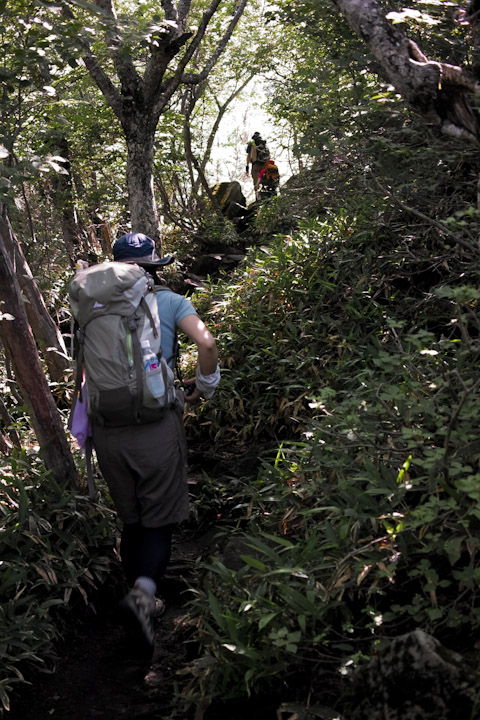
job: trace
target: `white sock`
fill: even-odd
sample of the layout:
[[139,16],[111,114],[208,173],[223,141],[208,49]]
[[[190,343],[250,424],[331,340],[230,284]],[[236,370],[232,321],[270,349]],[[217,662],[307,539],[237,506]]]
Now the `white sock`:
[[157,586],[155,582],[152,578],[145,576],[141,576],[136,579],[134,586],[135,589],[139,589],[149,595],[153,597],[155,594]]

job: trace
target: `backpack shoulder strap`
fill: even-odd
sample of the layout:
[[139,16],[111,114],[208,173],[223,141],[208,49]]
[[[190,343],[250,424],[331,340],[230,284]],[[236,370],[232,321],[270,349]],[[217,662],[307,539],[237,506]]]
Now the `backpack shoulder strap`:
[[141,298],[141,304],[148,319],[150,323],[154,337],[157,338],[159,337],[159,330],[156,325],[150,308],[147,302],[144,297]]
[[141,409],[143,405],[143,371],[142,352],[138,332],[139,319],[136,313],[135,313],[126,319],[127,327],[132,339],[134,364],[136,379],[136,392],[134,396],[134,413],[136,418],[140,418]]

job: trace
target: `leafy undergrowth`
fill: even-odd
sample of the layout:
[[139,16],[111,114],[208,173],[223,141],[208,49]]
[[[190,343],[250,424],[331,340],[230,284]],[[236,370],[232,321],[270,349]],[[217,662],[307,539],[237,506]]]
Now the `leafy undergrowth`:
[[243,269],[207,294],[205,302],[213,302],[210,323],[216,326],[224,365],[222,385],[215,402],[205,405],[195,419],[216,443],[245,446],[276,438],[277,452],[263,463],[256,478],[224,477],[222,484],[212,480],[208,500],[230,516],[216,555],[204,564],[203,582],[189,610],[202,651],[184,674],[182,711],[227,699],[261,698],[280,691],[285,703],[302,700],[305,717],[315,716],[315,707],[352,717],[351,680],[385,639],[420,627],[460,652],[472,651],[480,623],[480,509],[479,379],[478,255],[474,247],[448,246],[441,235],[404,240],[401,233],[380,233],[377,221],[386,208],[366,203],[354,217],[340,212],[301,223],[298,230],[252,250]]
[[80,617],[90,601],[93,593],[107,583],[111,584],[120,579],[119,566],[111,543],[115,533],[115,517],[111,509],[56,483],[35,459],[23,452],[10,458],[0,470],[0,562],[1,570],[0,593],[0,653],[3,661],[0,670],[0,698],[4,709],[9,710],[11,693],[21,683],[32,678],[38,672],[50,672],[56,659],[58,641],[66,637],[73,617]]
[[[298,229],[271,237],[266,231],[275,213],[285,212],[286,196],[263,208],[255,223],[263,243],[252,248],[244,264],[194,300],[216,334],[222,358],[222,382],[215,399],[186,416],[191,445],[246,458],[258,448],[259,472],[238,462],[237,472],[213,473],[195,488],[193,517],[200,523],[216,518],[221,531],[214,554],[196,567],[202,574],[189,607],[189,627],[194,629],[197,658],[178,673],[178,699],[171,718],[215,718],[249,697],[254,705],[303,717],[354,717],[353,679],[386,639],[419,626],[461,653],[473,650],[480,622],[479,590],[479,386],[478,256],[470,244],[447,244],[443,234],[406,235],[403,220],[380,199],[359,198],[355,212],[346,209],[299,222]],[[7,630],[2,686],[4,702],[14,682],[32,667],[48,667],[68,606],[80,607],[89,589],[104,582],[115,561],[109,542],[113,534],[111,511],[52,484],[31,462],[5,467],[2,487],[4,581],[0,588]],[[475,221],[465,213],[448,224],[458,234]]]

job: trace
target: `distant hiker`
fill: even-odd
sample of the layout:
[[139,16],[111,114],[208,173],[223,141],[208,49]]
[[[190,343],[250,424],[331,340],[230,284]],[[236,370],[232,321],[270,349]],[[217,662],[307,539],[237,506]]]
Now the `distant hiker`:
[[246,150],[247,154],[246,165],[246,172],[249,173],[249,166],[251,162],[251,175],[256,196],[258,192],[259,182],[259,174],[266,162],[270,158],[270,153],[265,141],[257,131],[252,135],[252,139],[248,144]]
[[272,159],[268,159],[265,165],[259,173],[260,199],[264,199],[276,195],[279,184],[280,177],[277,165],[275,163]]
[[[77,274],[70,286],[71,305],[80,327],[90,415],[92,420],[93,442],[100,469],[107,484],[123,527],[121,537],[120,554],[129,590],[119,605],[125,618],[135,631],[143,649],[152,653],[155,633],[152,619],[163,613],[165,603],[154,596],[170,559],[172,535],[176,525],[188,517],[188,496],[186,476],[186,443],[182,413],[184,402],[195,403],[200,397],[211,398],[220,380],[216,343],[189,300],[167,288],[155,273],[172,261],[170,256],[158,258],[152,238],[139,233],[130,233],[119,238],[113,246],[113,262],[94,266]],[[177,330],[183,331],[197,346],[198,354],[195,379],[185,380],[185,392],[173,387]]]

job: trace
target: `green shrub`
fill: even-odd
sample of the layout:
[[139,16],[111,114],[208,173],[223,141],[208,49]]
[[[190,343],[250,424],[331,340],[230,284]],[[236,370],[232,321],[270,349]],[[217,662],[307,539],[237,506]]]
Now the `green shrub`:
[[[281,676],[286,698],[303,687],[305,698],[329,700],[338,708],[345,696],[345,676],[374,652],[384,636],[391,636],[419,626],[460,650],[469,649],[480,625],[479,509],[480,445],[477,437],[480,411],[478,289],[478,267],[469,256],[452,258],[441,267],[429,258],[435,251],[425,243],[416,248],[409,268],[405,268],[405,247],[395,238],[375,238],[362,217],[349,220],[341,215],[307,222],[291,237],[276,237],[268,247],[256,249],[213,309],[225,372],[218,396],[201,410],[200,418],[216,441],[240,446],[267,437],[277,437],[277,457],[263,463],[257,478],[222,478],[215,494],[215,479],[203,497],[229,523],[220,555],[205,564],[204,582],[190,608],[203,654],[190,666],[182,692],[192,704],[269,692]],[[227,561],[238,543],[235,564]]]
[[[343,339],[333,324],[334,311],[339,304],[356,321],[361,314],[362,297],[357,310],[354,302],[348,304],[349,291],[339,277],[350,278],[353,272],[359,272],[364,262],[364,240],[356,237],[353,229],[346,219],[340,217],[308,223],[294,237],[276,237],[270,245],[253,250],[245,267],[238,270],[232,281],[216,290],[217,301],[210,290],[208,300],[213,305],[208,318],[219,344],[223,370],[223,379],[215,401],[202,409],[199,426],[202,431],[208,426],[211,437],[218,442],[248,443],[259,438],[290,437],[301,433],[305,422],[310,416],[309,400],[325,382],[325,368],[348,351],[348,338]],[[340,254],[338,249],[348,245],[348,253]],[[194,432],[194,423],[188,423],[189,429]]]
[[182,694],[193,705],[219,699],[239,699],[248,694],[264,694],[277,687],[280,676],[285,697],[305,695],[339,707],[338,699],[346,696],[345,676],[373,653],[382,639],[420,626],[451,645],[461,637],[475,637],[480,627],[479,512],[473,497],[478,498],[478,484],[465,463],[464,478],[472,477],[466,492],[460,494],[457,481],[445,490],[442,478],[409,457],[403,462],[394,454],[379,458],[380,445],[361,445],[348,439],[351,416],[339,410],[333,438],[331,419],[327,430],[320,425],[305,445],[284,446],[274,463],[264,463],[255,482],[233,481],[223,485],[231,507],[231,529],[225,529],[219,552],[204,564],[203,583],[195,591],[190,611],[202,652],[190,667]]
[[4,708],[8,710],[10,703],[9,696],[16,683],[25,681],[34,671],[51,669],[55,658],[55,643],[66,633],[66,624],[72,610],[88,603],[93,591],[102,586],[118,566],[114,555],[111,539],[114,533],[114,515],[111,510],[58,484],[23,453],[2,464],[0,482],[0,649],[3,662],[0,671],[0,697]]

